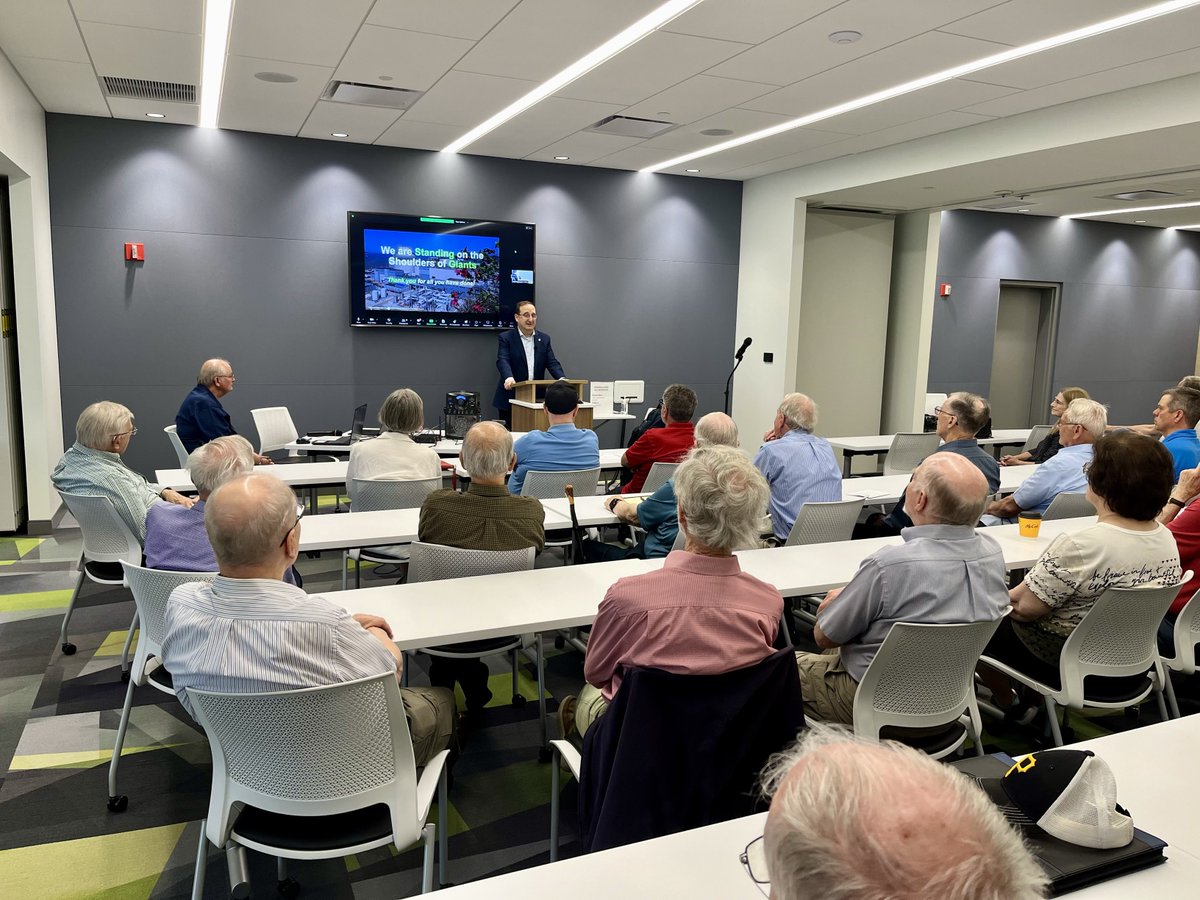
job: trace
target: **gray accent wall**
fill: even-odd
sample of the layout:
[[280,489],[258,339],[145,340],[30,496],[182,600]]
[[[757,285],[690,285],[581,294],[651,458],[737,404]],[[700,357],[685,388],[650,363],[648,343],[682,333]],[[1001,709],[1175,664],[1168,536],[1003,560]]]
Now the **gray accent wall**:
[[[447,390],[479,390],[488,415],[496,380],[496,332],[367,330],[348,327],[346,210],[450,215],[537,223],[538,316],[569,376],[595,380],[644,379],[650,402],[671,382],[687,382],[700,394],[698,414],[720,408],[733,352],[741,204],[741,183],[389,148],[172,125],[52,114],[47,116],[52,232],[65,443],[74,441],[74,420],[85,405],[102,398],[122,402],[134,411],[140,431],[125,458],[142,473],[177,464],[161,427],[170,424],[205,357],[228,357],[238,377],[237,389],[223,400],[239,432],[256,441],[250,408],[287,405],[300,431],[348,426],[353,405],[367,401],[372,419],[386,393],[398,386],[414,387],[425,400],[427,424],[435,424]],[[122,248],[127,240],[145,243],[145,263],[125,263]],[[620,423],[611,422],[599,430],[604,445],[615,445]]]
[[1147,422],[1162,390],[1195,371],[1200,320],[1200,234],[1110,223],[974,211],[950,211],[942,214],[937,282],[952,284],[951,298],[935,300],[928,386],[930,392],[967,390],[988,393],[1001,280],[1061,283],[1060,310],[1053,379],[1054,389],[1078,384],[1109,406],[1111,423]]

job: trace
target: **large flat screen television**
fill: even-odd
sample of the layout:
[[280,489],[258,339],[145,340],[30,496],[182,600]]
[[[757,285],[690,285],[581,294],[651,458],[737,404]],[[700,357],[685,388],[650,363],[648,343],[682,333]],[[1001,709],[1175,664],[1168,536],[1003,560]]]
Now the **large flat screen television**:
[[420,216],[348,211],[350,325],[356,327],[392,327],[496,330],[512,327],[517,303],[534,299],[535,228],[534,224],[435,216]]

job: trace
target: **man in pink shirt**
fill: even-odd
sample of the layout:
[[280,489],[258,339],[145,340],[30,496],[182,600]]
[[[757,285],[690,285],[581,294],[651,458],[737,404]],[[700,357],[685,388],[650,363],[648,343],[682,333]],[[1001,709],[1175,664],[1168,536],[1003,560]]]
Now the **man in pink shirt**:
[[685,536],[685,549],[670,552],[661,570],[618,580],[608,591],[600,606],[589,640],[584,672],[587,683],[578,698],[565,697],[560,707],[560,725],[570,732],[572,722],[581,734],[608,706],[621,683],[623,667],[653,667],[680,674],[719,674],[757,664],[771,653],[782,613],[782,597],[774,587],[742,571],[733,551],[758,546],[758,528],[770,494],[764,478],[740,450],[722,445],[695,449],[674,474],[680,527]]

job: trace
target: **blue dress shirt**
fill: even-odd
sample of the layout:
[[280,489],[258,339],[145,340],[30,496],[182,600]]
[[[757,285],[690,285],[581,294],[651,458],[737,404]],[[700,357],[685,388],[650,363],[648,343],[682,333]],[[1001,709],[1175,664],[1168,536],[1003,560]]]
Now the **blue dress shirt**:
[[1162,437],[1162,442],[1170,452],[1174,463],[1174,477],[1177,482],[1183,470],[1193,468],[1200,464],[1200,441],[1194,428],[1185,428]]
[[1055,455],[1040,465],[1032,475],[1022,483],[1012,498],[1023,511],[1042,513],[1059,493],[1070,492],[1078,493],[1086,490],[1088,480],[1083,470],[1085,465],[1091,461],[1093,454],[1093,444],[1081,444],[1067,447],[1061,447]]
[[508,482],[509,491],[515,495],[521,494],[526,474],[530,471],[558,471],[593,468],[599,465],[598,438],[594,431],[576,428],[571,422],[549,426],[548,431],[532,431],[519,438],[514,445],[514,452],[517,457],[517,465]]
[[767,480],[770,487],[770,515],[775,536],[780,542],[787,539],[801,506],[806,502],[833,502],[842,500],[842,475],[830,444],[824,439],[802,430],[790,430],[778,439],[764,443],[755,456],[754,463]]
[[668,555],[676,539],[679,527],[673,477],[637,506],[637,514],[640,526],[646,531],[643,553],[644,558],[660,558]]

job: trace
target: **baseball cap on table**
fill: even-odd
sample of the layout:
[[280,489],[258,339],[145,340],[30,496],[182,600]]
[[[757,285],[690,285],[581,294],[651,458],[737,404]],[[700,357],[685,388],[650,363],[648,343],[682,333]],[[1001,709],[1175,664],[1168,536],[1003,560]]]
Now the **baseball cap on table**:
[[1010,822],[1020,825],[1036,825],[1054,837],[1076,845],[1098,849],[1120,848],[1128,845],[1134,837],[1133,820],[1116,802],[1117,787],[1115,777],[1108,765],[1091,751],[1066,749],[1053,749],[1033,753],[1016,762],[1002,778],[978,778],[980,784]]
[[570,412],[577,407],[579,398],[576,389],[570,384],[559,381],[546,387],[544,403],[546,410],[550,413],[557,415],[562,415]]

